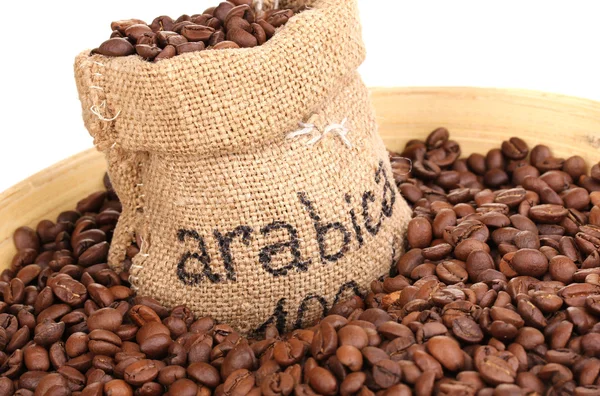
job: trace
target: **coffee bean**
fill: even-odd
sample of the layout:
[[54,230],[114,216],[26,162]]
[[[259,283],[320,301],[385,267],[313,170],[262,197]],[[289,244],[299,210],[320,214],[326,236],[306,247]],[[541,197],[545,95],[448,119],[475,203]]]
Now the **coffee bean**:
[[242,29],[238,28],[233,28],[235,29],[229,30],[226,36],[227,40],[236,43],[239,47],[244,48],[249,48],[257,46],[258,42],[256,38],[250,33]]
[[280,341],[276,342],[273,348],[273,356],[277,363],[285,367],[292,365],[300,361],[305,353],[305,345],[300,341],[295,339],[291,339],[287,341]]
[[92,53],[97,53],[106,56],[116,57],[125,56],[131,55],[135,53],[135,49],[128,40],[122,38],[118,38],[114,37],[102,43],[99,48],[95,49]]
[[335,328],[329,323],[326,322],[321,324],[315,333],[311,343],[310,351],[313,357],[318,360],[323,360],[334,354],[338,344],[338,336]]
[[458,342],[451,338],[446,336],[435,336],[427,341],[427,351],[440,362],[445,369],[452,371],[457,371],[463,368],[464,364],[464,356]]
[[256,359],[253,351],[247,343],[240,343],[227,353],[220,370],[222,378],[226,378],[233,372],[239,369],[244,369],[253,370],[256,363]]
[[137,44],[135,47],[136,53],[140,56],[145,60],[151,61],[155,59],[162,51],[162,49],[156,46],[154,46],[147,44]]
[[261,385],[261,390],[263,395],[288,395],[293,393],[294,387],[294,381],[293,377],[289,374],[285,373],[273,373],[264,380]]
[[338,387],[337,381],[331,372],[321,367],[314,367],[308,374],[308,380],[311,387],[317,392],[324,395],[334,395],[337,393]]
[[87,286],[87,290],[89,295],[96,304],[100,307],[107,307],[111,305],[114,301],[114,297],[111,291],[103,285],[96,283],[92,283]]
[[14,392],[14,386],[13,381],[6,377],[1,377],[0,380],[0,394],[5,395],[12,395]]
[[180,44],[176,46],[178,56],[184,53],[201,51],[205,49],[205,45],[203,42],[199,41],[200,42],[191,42]]
[[532,220],[544,223],[556,224],[566,217],[568,213],[568,210],[561,206],[557,205],[546,204],[532,207],[529,211],[529,214]]
[[496,168],[492,168],[485,173],[484,177],[484,181],[487,186],[494,187],[498,187],[507,184],[509,180],[507,173],[500,169]]
[[428,220],[421,217],[413,218],[409,223],[408,228],[408,232],[407,236],[410,246],[414,248],[422,248],[427,247],[431,243],[432,237],[432,228],[431,224]]
[[590,174],[593,179],[597,181],[600,181],[600,163],[596,163],[591,169],[591,173]]
[[441,147],[445,142],[449,140],[449,132],[446,128],[438,128],[430,133],[427,138],[425,142],[429,150]]
[[124,380],[128,383],[135,386],[139,386],[147,382],[153,381],[158,375],[159,370],[155,363],[151,360],[144,359],[136,362],[130,365],[125,369],[124,376]]
[[484,335],[479,326],[473,319],[468,316],[460,316],[452,321],[452,331],[455,336],[462,341],[467,343],[474,344],[479,342],[483,339]]
[[112,308],[103,308],[96,311],[89,316],[87,320],[87,325],[90,331],[97,329],[101,329],[111,331],[113,332],[117,330],[121,324],[123,319],[122,315],[116,309]]
[[579,284],[575,283],[564,287],[559,291],[558,295],[563,298],[566,304],[570,306],[574,306],[581,307],[585,306],[586,298],[590,295],[600,294],[600,286],[584,283]]
[[240,369],[232,373],[225,381],[223,385],[223,390],[225,394],[238,395],[243,395],[247,394],[253,388],[255,384],[255,380],[253,375],[249,371],[244,369]]
[[200,25],[188,25],[183,27],[181,33],[188,41],[195,42],[202,41],[206,42],[211,36],[215,30],[209,27]]
[[177,55],[177,50],[175,45],[166,45],[162,50],[162,51],[157,54],[154,58],[154,62],[157,62],[162,60],[169,59]]
[[38,324],[35,329],[35,334],[33,339],[35,343],[44,346],[48,346],[60,340],[64,332],[65,328],[64,322],[60,322],[58,323],[47,320]]
[[110,396],[130,396],[134,394],[131,388],[125,381],[119,379],[115,379],[105,383],[103,389],[105,395]]
[[287,21],[295,14],[290,10],[280,10],[275,12],[274,12],[267,18],[266,19],[267,22],[275,28],[282,26],[287,23]]
[[401,381],[402,375],[402,371],[398,363],[391,360],[385,359],[378,362],[377,364],[373,366],[372,373],[373,381],[379,388],[386,389],[390,388]]
[[28,249],[32,249],[36,251],[39,251],[41,244],[38,236],[35,230],[25,226],[17,229],[13,234],[13,240],[15,247],[19,250]]
[[502,153],[507,157],[514,160],[524,159],[529,152],[527,144],[521,139],[517,137],[513,137],[506,141],[502,142]]
[[426,372],[432,372],[436,379],[441,379],[443,376],[443,370],[441,365],[437,360],[427,353],[421,350],[416,350],[413,354],[413,359],[415,363],[421,371]]
[[48,371],[50,367],[50,362],[48,352],[45,348],[39,345],[33,344],[28,346],[23,349],[23,353],[24,363],[27,369],[33,371]]
[[89,338],[87,334],[82,332],[78,332],[70,335],[65,344],[65,350],[67,355],[71,358],[76,357],[88,352],[88,346]]
[[482,378],[486,382],[492,385],[498,385],[504,383],[514,383],[516,379],[516,372],[506,361],[499,357],[491,355],[480,358],[482,360],[476,360],[475,362]]
[[573,180],[577,180],[580,176],[584,175],[587,170],[587,166],[584,159],[579,156],[574,156],[569,158],[565,161],[563,165],[562,170],[567,173],[571,176]]
[[521,249],[514,254],[510,263],[511,267],[520,275],[527,276],[542,276],[548,269],[548,260],[542,253],[537,250],[531,249]]
[[505,190],[497,195],[496,194],[495,202],[504,204],[512,207],[516,206],[522,202],[525,198],[526,190],[522,188],[515,188],[513,189]]

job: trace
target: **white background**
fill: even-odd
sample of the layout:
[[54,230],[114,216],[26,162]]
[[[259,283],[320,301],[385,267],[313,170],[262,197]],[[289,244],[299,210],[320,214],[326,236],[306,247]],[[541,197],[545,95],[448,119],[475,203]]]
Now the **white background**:
[[[600,3],[596,0],[533,0],[473,1],[383,0],[359,0],[368,57],[360,72],[369,86],[478,86],[537,89],[600,100],[600,72],[598,14]],[[92,140],[83,126],[73,75],[73,59],[78,52],[98,45],[110,35],[109,23],[113,20],[136,17],[150,22],[156,15],[167,14],[176,17],[183,13],[194,14],[216,4],[218,0],[137,1],[107,0],[100,2],[79,1],[1,0],[2,36],[0,57],[0,191],[60,160],[92,146]]]

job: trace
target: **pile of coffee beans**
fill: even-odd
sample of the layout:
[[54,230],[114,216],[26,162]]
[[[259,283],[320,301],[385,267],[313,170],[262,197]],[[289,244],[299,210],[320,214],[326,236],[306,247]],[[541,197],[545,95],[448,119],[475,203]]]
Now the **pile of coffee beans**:
[[[105,264],[112,234],[122,208],[106,177],[106,189],[79,201],[75,210],[60,213],[56,221],[42,220],[35,229],[20,227],[13,235],[18,252],[0,279],[0,395],[228,395],[541,395],[600,395],[600,164],[594,165],[589,176],[582,158],[556,159],[545,145],[529,148],[521,139],[512,138],[485,155],[475,154],[460,160],[460,147],[443,127],[431,133],[425,141],[410,141],[402,153],[390,155],[400,192],[415,209],[409,225],[407,251],[396,264],[389,277],[373,281],[369,294],[334,305],[323,319],[312,327],[281,335],[273,325],[253,339],[243,337],[226,324],[220,324],[208,317],[195,318],[185,305],[168,310],[150,297],[136,296],[129,287],[127,272],[116,273]],[[131,244],[124,264],[126,269],[139,251],[137,243]],[[415,165],[406,173],[406,157]]]
[[201,51],[207,49],[224,49],[249,48],[262,45],[272,37],[278,28],[286,24],[290,18],[294,16],[294,11],[290,9],[278,9],[255,13],[251,0],[230,0],[221,3],[216,7],[212,7],[199,14],[189,15],[185,14],[174,20],[168,16],[159,16],[150,24],[138,19],[119,20],[111,23],[112,34],[109,39],[91,52],[113,57],[127,56],[136,54],[146,60],[155,62],[189,52]]

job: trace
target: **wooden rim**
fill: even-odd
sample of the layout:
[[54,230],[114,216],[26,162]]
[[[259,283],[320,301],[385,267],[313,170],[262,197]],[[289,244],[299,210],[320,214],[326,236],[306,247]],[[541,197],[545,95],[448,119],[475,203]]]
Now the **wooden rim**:
[[[406,141],[413,138],[422,138],[436,127],[445,126],[450,130],[452,138],[461,144],[464,156],[474,152],[485,152],[491,148],[498,147],[501,141],[511,136],[520,136],[531,146],[542,142],[549,145],[557,156],[580,155],[591,164],[600,160],[600,103],[575,97],[533,91],[460,87],[443,88],[372,88],[372,100],[377,112],[380,134],[388,147],[393,150],[401,150]],[[78,201],[90,193],[102,188],[102,176],[106,168],[106,163],[102,154],[92,148],[62,161],[26,179],[0,194],[0,268],[8,267],[15,252],[12,240],[12,232],[21,225],[35,226],[42,219],[54,220],[61,211],[72,209]]]

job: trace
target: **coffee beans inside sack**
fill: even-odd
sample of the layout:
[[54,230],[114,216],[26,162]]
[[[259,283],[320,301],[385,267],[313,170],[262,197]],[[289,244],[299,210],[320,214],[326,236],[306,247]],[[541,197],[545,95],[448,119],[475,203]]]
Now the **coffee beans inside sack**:
[[[261,332],[272,322],[281,330],[312,325],[335,303],[365,292],[371,281],[386,275],[402,251],[410,209],[398,193],[387,153],[377,129],[367,90],[356,71],[365,55],[355,1],[337,0],[281,1],[279,6],[295,13],[265,44],[256,47],[186,53],[154,64],[137,55],[116,57],[86,51],[77,57],[75,68],[84,121],[98,149],[105,153],[113,186],[124,206],[110,248],[109,264],[118,271],[129,269],[132,286],[142,295],[151,296],[169,308],[185,304],[197,315],[209,315],[245,333]],[[137,238],[140,250],[130,268],[123,268],[127,249]]]

